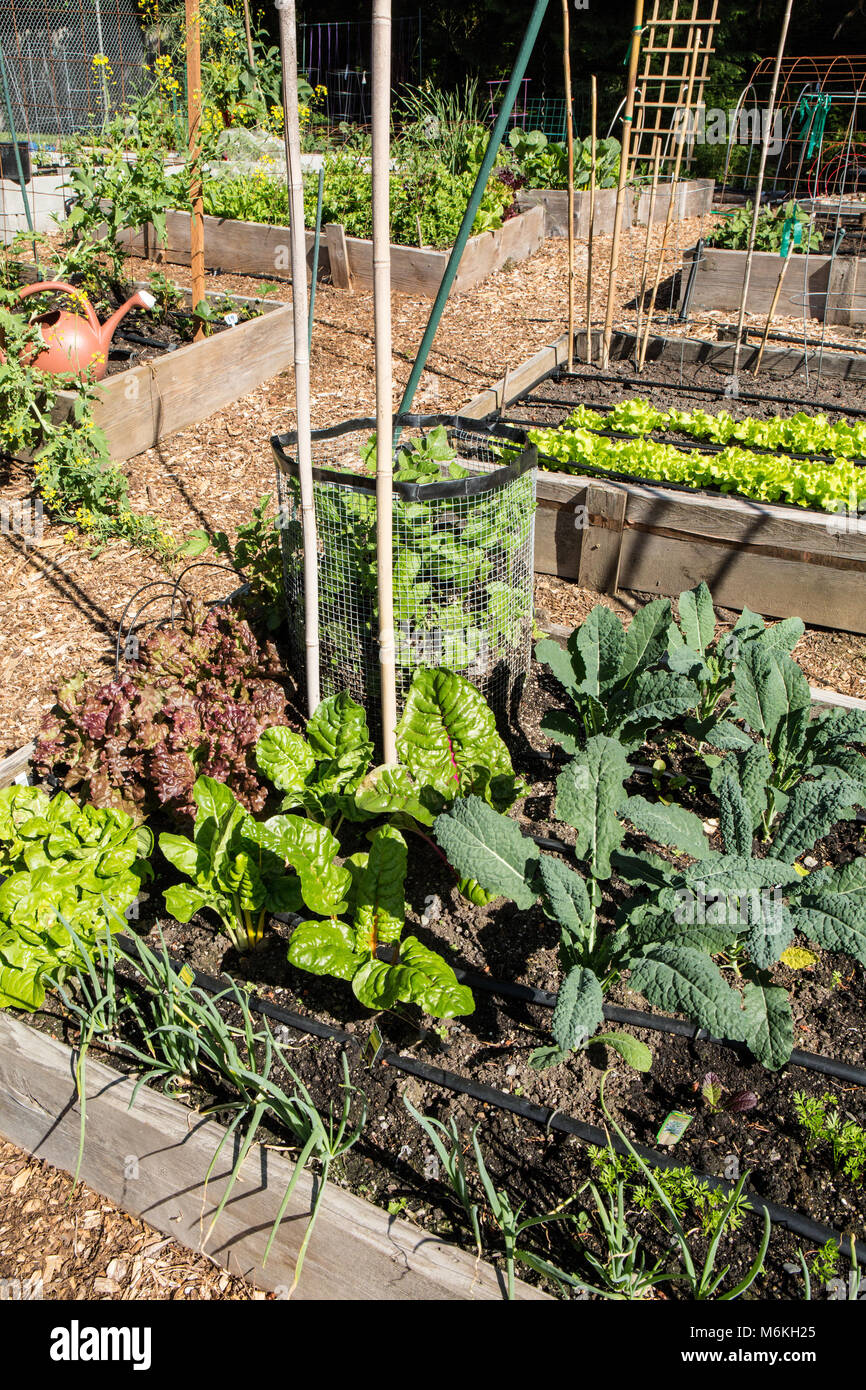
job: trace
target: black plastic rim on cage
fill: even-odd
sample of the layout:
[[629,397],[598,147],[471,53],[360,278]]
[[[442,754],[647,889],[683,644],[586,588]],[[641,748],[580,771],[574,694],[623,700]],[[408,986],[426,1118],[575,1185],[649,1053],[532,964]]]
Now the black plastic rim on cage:
[[[403,415],[394,419],[396,469],[413,439],[422,440],[443,425],[462,475],[426,483],[395,479],[393,487],[394,559],[394,600],[398,709],[402,705],[415,668],[448,668],[468,679],[484,694],[497,716],[506,716],[529,668],[533,624],[534,528],[537,452],[521,430],[452,416]],[[358,469],[377,422],[365,417],[313,432],[313,485],[317,538],[321,696],[346,692],[364,706],[374,738],[380,733],[380,701],[376,561],[376,479]],[[299,684],[305,677],[303,541],[295,431],[271,438],[276,467],[290,661]]]

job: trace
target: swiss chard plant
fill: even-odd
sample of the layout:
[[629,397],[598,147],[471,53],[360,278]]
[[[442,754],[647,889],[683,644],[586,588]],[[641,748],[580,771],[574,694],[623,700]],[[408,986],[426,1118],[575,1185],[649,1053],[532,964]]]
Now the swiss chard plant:
[[164,893],[167,910],[179,921],[187,922],[195,912],[208,907],[217,914],[235,948],[243,952],[261,944],[269,912],[297,912],[306,894],[321,912],[340,908],[350,876],[336,865],[339,846],[327,829],[303,817],[277,816],[263,822],[255,821],[226,786],[209,777],[201,777],[194,784],[193,795],[197,810],[192,839],[172,833],[161,833],[158,844],[164,856],[188,881],[168,888]]
[[113,809],[79,806],[63,791],[50,799],[39,789],[16,786],[0,791],[0,873],[6,876],[0,887],[0,1005],[34,1010],[43,1004],[47,979],[61,981],[82,962],[81,946],[88,947],[109,930],[117,930],[150,874],[151,832],[145,827],[136,827],[130,817]]
[[670,600],[657,599],[640,608],[626,631],[614,613],[604,605],[596,605],[583,623],[571,634],[565,649],[547,638],[536,646],[536,658],[550,667],[571,700],[570,709],[549,713],[542,722],[542,731],[572,754],[578,751],[591,737],[601,734],[618,739],[625,748],[637,748],[651,727],[681,717],[698,704],[699,689],[690,677],[663,669],[671,632],[675,630]]
[[[349,920],[335,914],[327,921],[303,921],[294,931],[289,948],[289,961],[303,970],[349,981],[358,1000],[370,1009],[391,1009],[398,1003],[415,1004],[432,1016],[444,1018],[471,1013],[475,1007],[470,990],[457,982],[453,969],[438,955],[412,936],[402,937],[405,915],[404,887],[407,861],[406,843],[400,832],[391,825],[376,830],[368,853],[353,854],[346,868],[352,879],[346,902]],[[388,951],[388,959],[380,957],[380,947]]]
[[364,819],[364,812],[356,809],[356,792],[369,767],[373,749],[363,708],[346,693],[342,692],[322,701],[307,723],[305,736],[282,726],[264,730],[257,743],[255,753],[258,767],[283,795],[282,808],[285,812],[300,809],[330,825],[335,818]]

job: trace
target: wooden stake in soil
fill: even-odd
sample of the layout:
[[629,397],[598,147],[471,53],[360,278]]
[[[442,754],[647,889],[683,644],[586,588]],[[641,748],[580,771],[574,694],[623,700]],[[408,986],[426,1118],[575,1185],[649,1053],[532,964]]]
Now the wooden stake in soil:
[[660,137],[656,136],[653,140],[653,170],[649,206],[647,216],[647,225],[636,314],[635,348],[637,352],[641,337],[642,310],[646,291],[646,284],[650,242],[659,178],[661,147]]
[[773,119],[780,71],[793,4],[793,0],[787,0],[774,69],[768,107],[764,115],[765,121],[761,153],[756,185],[751,229],[747,251],[733,360],[732,381],[735,388],[737,382],[747,300],[750,282],[765,170],[772,133]]
[[586,293],[586,360],[590,365],[593,361],[592,322],[592,291],[594,240],[595,190],[597,166],[597,78],[593,74],[590,79],[591,87],[591,109],[589,205],[589,224]]
[[573,367],[575,246],[574,241],[574,207],[575,201],[574,178],[574,140],[570,54],[570,29],[568,7],[569,0],[562,0],[563,26],[564,72],[568,168],[568,343],[567,370],[571,371]]
[[673,219],[673,212],[678,190],[678,184],[682,161],[688,139],[692,98],[701,48],[702,36],[701,30],[696,30],[687,86],[683,107],[674,111],[675,121],[679,109],[683,109],[684,115],[680,132],[669,194],[669,198],[653,288],[638,359],[637,370],[642,371],[645,360],[658,291],[662,275],[669,234]]
[[[192,301],[193,309],[206,298],[204,271],[204,233],[200,135],[201,111],[200,0],[185,0],[187,91],[188,137],[191,216],[190,229],[190,254]],[[195,333],[195,340],[200,341],[204,334],[204,325],[200,322]]]
[[623,213],[635,99],[636,81],[643,16],[643,0],[635,0],[634,18],[630,49],[625,113],[623,119],[621,158],[612,237],[607,300],[603,333],[601,364],[603,370],[608,368],[616,279],[618,265]]
[[248,61],[254,77],[257,81],[256,67],[251,30],[250,13],[249,0],[243,0],[243,13]]
[[292,296],[293,314],[297,444],[304,554],[304,606],[307,704],[310,717],[320,703],[318,567],[318,552],[313,490],[310,397],[310,360],[308,326],[307,276],[300,138],[295,0],[277,0],[279,15],[285,139],[290,201]]
[[768,313],[767,318],[753,373],[757,376],[759,372],[770,329],[778,303],[784,279],[794,248],[794,240],[792,235],[790,244],[784,258]]
[[372,39],[372,215],[377,443],[377,571],[379,622],[379,649],[384,763],[396,763],[396,681],[393,591],[393,387],[390,266],[390,97],[391,75],[391,0],[373,0]]

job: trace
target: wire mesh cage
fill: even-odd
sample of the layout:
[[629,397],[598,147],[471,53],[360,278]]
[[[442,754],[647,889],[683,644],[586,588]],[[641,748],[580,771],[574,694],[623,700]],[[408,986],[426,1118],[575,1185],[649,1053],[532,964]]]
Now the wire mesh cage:
[[[398,707],[402,706],[415,667],[445,667],[461,674],[480,689],[497,714],[505,714],[529,667],[532,634],[534,513],[537,452],[520,432],[501,426],[489,429],[458,417],[406,416],[399,423],[393,494],[394,603]],[[371,728],[379,728],[380,704],[377,597],[374,420],[358,420],[313,433],[314,497],[318,562],[321,694],[348,692],[366,708]],[[295,433],[273,437],[291,664],[299,682],[305,677],[303,543]],[[417,475],[431,476],[431,455],[439,454],[438,481],[422,482]]]

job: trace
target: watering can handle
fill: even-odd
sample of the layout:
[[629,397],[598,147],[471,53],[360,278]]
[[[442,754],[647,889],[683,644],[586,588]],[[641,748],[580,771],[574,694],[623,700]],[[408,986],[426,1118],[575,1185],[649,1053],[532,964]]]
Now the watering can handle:
[[79,289],[63,282],[48,281],[30,284],[19,291],[19,299],[23,299],[36,293],[52,290],[69,294],[80,304],[91,326],[95,332],[99,332],[101,327],[99,320],[91,304]]

